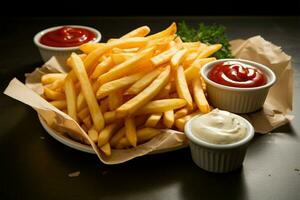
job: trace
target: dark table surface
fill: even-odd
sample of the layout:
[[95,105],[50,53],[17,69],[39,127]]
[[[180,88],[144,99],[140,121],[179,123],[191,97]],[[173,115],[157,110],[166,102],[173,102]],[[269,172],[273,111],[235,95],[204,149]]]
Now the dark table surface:
[[[42,64],[39,53],[32,40],[35,33],[47,27],[64,24],[78,24],[92,26],[100,30],[103,36],[104,41],[111,37],[117,37],[136,27],[143,25],[149,25],[154,32],[164,28],[174,21],[179,21],[183,19],[195,26],[198,22],[217,23],[225,25],[230,38],[246,38],[260,34],[266,39],[282,47],[285,52],[293,57],[293,63],[295,74],[294,93],[294,111],[295,119],[288,124],[274,130],[272,134],[262,135],[257,135],[251,144],[243,166],[240,170],[227,174],[212,174],[199,169],[193,162],[188,148],[168,153],[141,157],[120,165],[110,166],[101,164],[96,156],[74,150],[60,143],[47,134],[40,124],[35,111],[21,103],[1,94],[0,99],[0,199],[132,199],[237,199],[286,199],[293,200],[300,199],[300,109],[300,19],[295,17],[283,18],[235,17],[152,17],[112,18],[89,17],[85,18],[48,18],[2,19],[0,23],[0,88],[2,92],[11,78],[16,77],[24,81],[24,73],[29,72]],[[67,174],[80,170],[80,176],[71,178]]]

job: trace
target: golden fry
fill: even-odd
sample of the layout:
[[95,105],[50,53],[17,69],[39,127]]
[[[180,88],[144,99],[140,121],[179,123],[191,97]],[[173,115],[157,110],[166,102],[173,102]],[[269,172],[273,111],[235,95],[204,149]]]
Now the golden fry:
[[150,28],[147,26],[144,26],[140,27],[122,36],[121,38],[125,38],[138,37],[144,37],[150,32]]
[[97,65],[94,71],[91,76],[92,79],[96,79],[101,75],[105,73],[111,69],[113,67],[114,63],[111,56],[110,56],[106,58],[101,62]]
[[148,103],[144,106],[138,111],[135,113],[138,115],[144,114],[161,113],[170,110],[178,109],[183,107],[187,104],[186,100],[177,98],[172,98],[174,99],[167,99],[155,100]]
[[206,113],[210,112],[210,107],[203,91],[201,81],[199,77],[193,80],[193,88],[194,98],[197,105],[199,109],[202,113]]
[[65,94],[63,93],[52,90],[46,87],[44,87],[44,94],[46,97],[47,98],[51,100],[64,100],[65,98]]
[[84,121],[82,120],[89,116],[90,112],[89,113],[89,109],[90,108],[86,107],[84,108],[78,112],[77,116],[80,120]]
[[128,115],[132,115],[134,113],[144,105],[148,103],[152,98],[156,96],[159,92],[167,83],[169,78],[170,72],[170,66],[167,66],[163,72],[146,88],[141,92],[137,95],[122,105],[116,110],[118,115],[121,117],[124,117]]
[[67,104],[65,100],[56,100],[49,102],[54,106],[60,110],[63,110],[67,108]]
[[197,111],[193,113],[185,116],[181,118],[175,120],[175,125],[178,129],[180,131],[184,131],[184,129],[185,123],[193,117],[199,114],[201,114],[201,112],[199,111]]
[[68,115],[76,121],[78,121],[77,118],[76,98],[76,93],[74,84],[71,78],[67,76],[65,79],[65,86],[64,84],[66,98],[67,106]]
[[41,81],[43,85],[49,84],[54,82],[55,81],[59,79],[66,79],[64,78],[68,75],[67,74],[59,73],[48,73],[50,74],[46,74],[41,77]]
[[161,68],[158,68],[148,73],[139,80],[134,83],[125,93],[126,95],[133,94],[137,94],[148,86],[159,74],[162,70]]
[[180,65],[183,60],[186,53],[187,53],[187,49],[184,49],[177,51],[178,52],[174,55],[173,56],[171,59],[171,66],[175,68],[175,69]]
[[145,124],[146,127],[155,127],[157,125],[160,120],[162,116],[162,113],[154,113],[156,114],[151,114],[147,120]]
[[145,60],[150,58],[154,51],[154,48],[149,48],[140,53],[135,56],[116,66],[106,73],[102,75],[98,78],[98,81],[103,84],[108,82],[122,77],[122,76],[127,75],[133,71],[141,61]]
[[152,35],[146,37],[148,38],[146,39],[153,40],[161,38],[168,36],[173,35],[176,33],[177,29],[176,23],[173,22],[168,28],[162,31]]
[[192,64],[192,65],[185,69],[184,73],[185,75],[186,81],[189,82],[193,80],[195,78],[200,76],[199,73],[200,70],[203,65],[205,65],[205,64],[215,60],[217,59],[213,57],[211,58],[196,59]]
[[136,126],[134,121],[132,117],[131,119],[130,117],[125,119],[125,128],[126,136],[128,140],[133,147],[136,147],[137,143]]
[[123,98],[122,91],[120,90],[116,90],[118,91],[111,92],[108,96],[108,100],[109,110],[111,110],[111,111],[116,109],[121,105],[123,104]]
[[189,90],[185,77],[184,73],[183,68],[182,66],[179,66],[176,71],[176,79],[175,77],[176,85],[177,92],[179,96],[179,97],[185,99],[187,103],[189,109],[192,109],[193,107],[193,102],[192,97],[189,91]]
[[106,156],[110,156],[111,154],[111,148],[110,143],[107,143],[101,147],[100,148],[101,150]]
[[157,66],[165,63],[171,60],[172,56],[176,54],[178,50],[177,47],[173,47],[169,49],[151,58],[151,62],[152,62],[154,66]]
[[101,147],[107,143],[110,139],[115,131],[119,129],[121,127],[122,123],[118,121],[119,122],[116,122],[107,126],[99,133],[98,140],[98,147]]
[[163,117],[163,121],[164,125],[168,128],[171,128],[172,127],[174,123],[174,118],[175,120],[174,115],[174,110],[167,110],[169,111],[165,111]]
[[75,53],[72,53],[71,58],[71,60],[74,72],[76,75],[80,83],[81,87],[81,91],[82,91],[85,98],[87,104],[89,108],[92,119],[96,130],[99,131],[103,129],[104,125],[104,119],[103,117],[99,106],[90,83],[82,61]]
[[98,132],[93,128],[92,128],[88,130],[88,135],[93,142],[96,143],[98,140]]
[[96,94],[97,98],[100,99],[105,97],[110,94],[108,93],[114,92],[118,90],[129,86],[135,82],[140,79],[144,76],[144,73],[137,73],[135,74],[129,75],[106,83],[102,85],[101,85]]

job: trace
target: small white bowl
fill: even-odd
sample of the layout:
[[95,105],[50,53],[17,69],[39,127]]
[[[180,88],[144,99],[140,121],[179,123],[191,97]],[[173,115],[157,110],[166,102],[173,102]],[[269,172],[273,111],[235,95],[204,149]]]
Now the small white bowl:
[[100,41],[101,39],[101,33],[97,30],[93,28],[85,26],[75,25],[65,25],[63,26],[59,26],[53,27],[43,30],[39,32],[35,35],[33,40],[35,44],[39,49],[39,51],[44,62],[48,61],[52,56],[56,57],[58,62],[63,66],[65,66],[67,58],[69,57],[72,52],[81,53],[79,46],[69,47],[54,47],[45,45],[40,43],[40,40],[43,35],[51,31],[67,26],[86,29],[95,33],[97,37],[93,40],[88,42],[96,43]]
[[[206,83],[209,102],[215,107],[224,110],[235,113],[248,113],[256,111],[262,107],[264,103],[267,96],[269,90],[276,80],[276,77],[272,70],[265,66],[261,64],[252,61],[240,59],[220,59],[206,64],[201,68],[200,73]],[[267,79],[267,83],[263,86],[248,88],[241,88],[222,85],[211,80],[207,76],[210,70],[217,64],[226,61],[236,61],[254,66],[261,70],[265,75]]]
[[246,137],[239,141],[234,143],[228,144],[215,144],[209,143],[195,136],[192,131],[191,127],[192,121],[199,117],[204,115],[198,115],[194,117],[186,123],[185,128],[185,133],[189,140],[189,144],[191,151],[192,158],[196,165],[205,170],[210,172],[219,173],[224,173],[236,170],[242,166],[246,153],[248,145],[251,140],[254,136],[254,129],[252,125],[245,119],[237,115],[233,114],[235,117],[240,119],[245,122],[247,131]]

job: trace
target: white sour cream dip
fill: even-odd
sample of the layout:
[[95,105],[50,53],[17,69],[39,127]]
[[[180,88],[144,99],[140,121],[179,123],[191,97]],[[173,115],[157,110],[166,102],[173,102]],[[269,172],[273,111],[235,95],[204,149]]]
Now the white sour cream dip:
[[235,143],[243,139],[247,136],[247,130],[245,122],[241,119],[229,112],[220,110],[215,108],[214,110],[193,120],[191,124],[191,130],[194,136],[209,143],[216,144],[228,144]]

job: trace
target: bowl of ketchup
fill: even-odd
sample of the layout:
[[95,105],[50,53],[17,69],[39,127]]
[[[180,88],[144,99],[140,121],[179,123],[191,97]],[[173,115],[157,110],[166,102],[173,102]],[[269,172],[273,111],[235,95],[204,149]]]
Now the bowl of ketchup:
[[240,59],[221,59],[206,64],[200,69],[200,74],[207,86],[207,92],[208,98],[212,105],[215,107],[235,113],[248,113],[257,111],[262,107],[266,99],[269,90],[276,81],[276,77],[273,71],[266,66],[256,62]]
[[40,53],[42,57],[45,62],[49,60],[53,56],[55,56],[57,60],[62,66],[66,66],[66,60],[72,52],[82,53],[79,48],[82,44],[89,42],[95,43],[101,41],[101,33],[97,30],[93,28],[85,26],[73,25],[67,25],[63,26],[58,26],[49,28],[41,31],[35,35],[33,40],[35,44],[39,49]]

